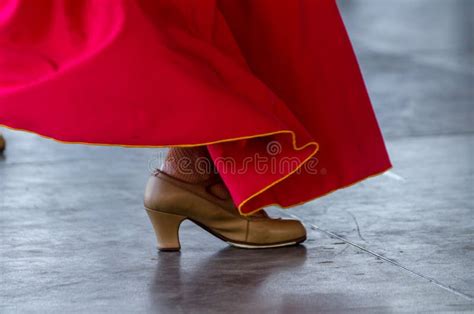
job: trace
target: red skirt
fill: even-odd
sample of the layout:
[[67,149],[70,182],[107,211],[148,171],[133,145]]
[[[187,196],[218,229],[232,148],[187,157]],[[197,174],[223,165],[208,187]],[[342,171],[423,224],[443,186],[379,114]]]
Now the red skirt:
[[0,0],[0,124],[16,129],[26,130],[64,142],[138,147],[185,146],[207,145],[215,164],[241,212],[247,214],[273,203],[286,207],[304,202],[386,170],[391,166],[355,56],[334,0],[91,0]]

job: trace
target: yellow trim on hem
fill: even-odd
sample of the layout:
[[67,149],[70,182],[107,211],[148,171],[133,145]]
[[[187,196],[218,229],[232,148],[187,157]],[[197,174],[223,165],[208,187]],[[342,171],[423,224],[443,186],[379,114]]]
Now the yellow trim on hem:
[[[60,143],[65,144],[77,144],[81,145],[102,146],[109,146],[129,148],[154,148],[177,147],[191,147],[204,146],[221,143],[254,138],[262,137],[279,134],[292,134],[294,140],[295,136],[294,131],[288,130],[282,130],[271,132],[258,134],[225,139],[201,143],[191,144],[175,144],[153,145],[134,145],[102,143],[85,142],[75,141],[69,141],[59,140],[52,137],[43,135],[34,131],[18,128],[11,127],[0,123],[0,126],[11,130],[24,132],[36,135],[40,137]],[[305,144],[301,149],[307,146],[309,144]],[[312,143],[318,143],[314,142],[309,142]]]
[[337,188],[316,197],[288,206],[283,206],[277,203],[267,204],[259,208],[248,213],[243,213],[241,209],[245,204],[253,198],[261,194],[272,187],[286,179],[297,171],[310,159],[319,151],[319,144],[316,142],[310,142],[300,147],[297,147],[296,142],[296,134],[290,130],[283,130],[272,132],[227,139],[195,144],[160,145],[133,145],[111,144],[80,142],[71,142],[59,140],[31,131],[23,129],[15,128],[0,124],[1,126],[11,130],[21,131],[37,135],[43,138],[66,144],[78,144],[100,146],[114,146],[130,148],[153,148],[176,147],[193,147],[209,145],[240,140],[262,137],[279,134],[292,134],[292,144],[294,150],[302,150],[311,145],[315,146],[314,151],[290,173],[275,181],[255,193],[243,201],[237,206],[240,214],[244,216],[249,216],[268,206],[278,206],[281,208],[286,209],[291,208],[327,195],[339,190],[355,185],[369,178],[377,176],[393,168],[390,167],[380,172],[363,178],[357,181]]
[[314,151],[290,173],[279,179],[273,182],[269,185],[258,191],[246,199],[237,206],[240,214],[244,216],[251,215],[262,209],[262,207],[249,213],[243,213],[241,209],[243,205],[253,198],[264,192],[293,174],[301,168],[304,164],[307,161],[315,155],[319,149],[319,144],[316,142],[310,142],[300,147],[297,146],[296,141],[296,134],[290,130],[283,130],[259,134],[226,139],[196,144],[184,144],[162,145],[134,145],[112,144],[108,144],[98,143],[66,141],[60,140],[25,129],[15,128],[2,124],[0,126],[1,126],[11,130],[21,131],[37,135],[37,136],[57,142],[65,144],[78,144],[100,146],[114,146],[130,148],[152,148],[175,147],[195,147],[215,144],[240,140],[262,137],[279,134],[291,134],[292,138],[293,150],[302,150],[309,146],[314,145]]
[[[292,171],[288,174],[277,180],[273,182],[259,191],[255,193],[243,201],[238,205],[238,209],[240,214],[246,216],[251,215],[257,212],[264,207],[259,208],[248,213],[243,213],[241,209],[245,204],[253,198],[261,194],[272,187],[281,182],[296,172],[310,159],[318,152],[319,148],[319,144],[316,142],[310,142],[298,148],[296,145],[296,136],[294,132],[290,131],[292,135],[292,142],[294,150],[302,150],[307,147],[311,145],[315,145],[314,151],[303,161]],[[285,208],[278,204],[271,204],[273,205],[277,205],[283,208]],[[270,206],[271,205],[266,205],[263,207]]]

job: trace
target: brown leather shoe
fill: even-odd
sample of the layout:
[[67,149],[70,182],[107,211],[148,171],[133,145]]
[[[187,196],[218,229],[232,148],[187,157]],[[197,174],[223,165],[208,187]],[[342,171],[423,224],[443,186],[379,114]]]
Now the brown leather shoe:
[[157,170],[150,178],[146,187],[144,204],[155,231],[160,251],[175,251],[180,249],[179,237],[178,233],[181,222],[187,218],[220,239],[234,246],[242,248],[269,248],[280,247],[298,244],[306,240],[306,230],[298,220],[276,219],[270,219],[263,210],[252,216],[241,216],[231,199],[223,200],[210,193],[210,187],[217,182],[208,182],[200,184],[191,184],[172,177]]

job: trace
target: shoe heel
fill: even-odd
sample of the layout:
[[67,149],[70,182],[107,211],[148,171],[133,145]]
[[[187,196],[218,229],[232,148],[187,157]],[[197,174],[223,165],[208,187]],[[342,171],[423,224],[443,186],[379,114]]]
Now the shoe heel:
[[182,221],[187,218],[184,216],[166,213],[148,209],[146,208],[147,213],[150,219],[154,229],[158,244],[159,251],[180,251],[179,232],[179,227]]

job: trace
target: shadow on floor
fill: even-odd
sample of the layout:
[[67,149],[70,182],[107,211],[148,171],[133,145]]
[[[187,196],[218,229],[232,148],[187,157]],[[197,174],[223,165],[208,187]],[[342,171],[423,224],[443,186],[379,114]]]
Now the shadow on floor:
[[168,253],[160,252],[154,279],[150,288],[150,300],[152,309],[157,310],[171,309],[188,310],[193,308],[206,306],[213,308],[224,306],[230,301],[239,299],[245,302],[239,307],[260,308],[259,300],[262,296],[260,288],[272,275],[290,272],[301,267],[307,259],[307,249],[303,246],[263,250],[245,250],[227,247],[201,260],[199,255],[184,258],[181,253]]

